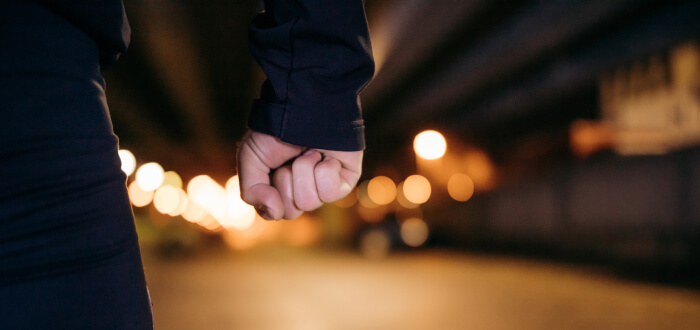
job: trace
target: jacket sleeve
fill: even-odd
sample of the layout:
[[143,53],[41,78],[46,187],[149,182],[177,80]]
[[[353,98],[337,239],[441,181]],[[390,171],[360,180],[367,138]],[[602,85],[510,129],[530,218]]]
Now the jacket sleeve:
[[265,0],[265,11],[256,16],[249,29],[249,44],[251,52],[267,76],[261,90],[260,98],[254,101],[248,125],[253,130],[275,136],[288,143],[312,148],[347,151],[364,150],[364,127],[358,95],[374,74],[374,64],[362,0]]

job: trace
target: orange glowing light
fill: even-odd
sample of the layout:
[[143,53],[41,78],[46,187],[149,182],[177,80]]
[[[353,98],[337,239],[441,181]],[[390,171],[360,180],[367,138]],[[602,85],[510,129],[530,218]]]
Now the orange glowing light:
[[474,183],[471,178],[467,175],[462,173],[454,173],[450,178],[447,185],[448,193],[454,200],[463,202],[469,200],[472,196],[474,192]]
[[361,237],[360,242],[360,250],[364,256],[370,259],[381,259],[386,257],[390,253],[391,247],[391,239],[388,234],[383,230],[379,229],[375,229],[368,232]]
[[422,204],[426,202],[430,198],[431,192],[431,187],[430,183],[428,179],[420,175],[411,175],[404,181],[403,188],[403,192],[406,199],[412,203],[417,204]]
[[254,207],[244,202],[241,197],[239,177],[236,175],[228,180],[226,184],[226,197],[227,215],[225,219],[222,223],[223,226],[227,228],[234,228],[240,230],[244,230],[252,226],[256,216],[256,213]]
[[142,207],[150,204],[153,199],[154,193],[153,191],[146,191],[141,188],[136,182],[132,182],[128,189],[128,193],[131,204],[137,207]]
[[335,205],[342,208],[348,208],[353,206],[357,203],[358,199],[357,194],[357,188],[354,188],[348,195],[341,199],[334,202]]
[[359,202],[359,204],[365,207],[370,208],[375,208],[379,206],[380,205],[376,204],[369,196],[368,191],[369,180],[368,182],[367,180],[360,183],[357,190],[357,198]]
[[442,134],[433,130],[428,130],[420,133],[414,138],[414,150],[418,156],[424,159],[431,160],[440,158],[445,154],[447,145],[446,146],[446,141]]
[[400,205],[404,208],[409,209],[413,209],[418,207],[419,205],[412,202],[408,200],[404,194],[404,182],[401,182],[397,187],[397,192],[396,199],[399,205]]
[[427,224],[422,220],[418,218],[409,218],[402,223],[400,231],[403,242],[407,245],[413,247],[417,247],[422,245],[426,242],[429,233]]
[[164,185],[157,189],[154,195],[153,202],[156,209],[161,213],[165,214],[169,213],[173,211],[177,208],[180,201],[180,197],[178,189],[172,186],[168,185]]
[[375,203],[379,205],[385,205],[391,203],[395,199],[396,195],[396,186],[394,182],[389,178],[385,176],[378,176],[370,180],[367,187],[367,192],[370,199]]
[[387,213],[387,207],[384,205],[380,205],[373,207],[367,207],[360,203],[357,208],[358,215],[366,222],[377,222],[382,221],[385,217]]
[[171,216],[178,216],[183,214],[187,208],[189,203],[189,199],[188,199],[186,194],[182,189],[178,188],[177,187],[179,197],[178,200],[178,204],[176,208],[172,211],[168,213]]
[[187,206],[181,216],[186,220],[190,222],[196,223],[202,221],[207,215],[206,210],[202,207],[195,203],[188,200]]
[[183,183],[181,178],[176,172],[172,171],[168,171],[164,173],[164,177],[162,185],[168,185],[172,186],[176,188],[181,188],[183,187]]

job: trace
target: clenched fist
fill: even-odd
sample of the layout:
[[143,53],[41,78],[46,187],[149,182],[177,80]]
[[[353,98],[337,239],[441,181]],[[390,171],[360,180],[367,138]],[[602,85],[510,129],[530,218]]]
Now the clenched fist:
[[269,220],[290,219],[296,218],[304,211],[309,211],[320,207],[323,203],[332,202],[345,197],[357,183],[361,174],[363,151],[339,151],[311,149],[282,142],[276,137],[250,130],[243,139],[238,152],[239,175],[242,199],[249,204],[253,205],[262,217]]

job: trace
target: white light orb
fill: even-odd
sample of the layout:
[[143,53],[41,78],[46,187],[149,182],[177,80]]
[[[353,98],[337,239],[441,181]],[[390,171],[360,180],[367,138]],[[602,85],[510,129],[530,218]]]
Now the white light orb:
[[155,190],[161,186],[163,182],[164,178],[164,171],[162,167],[158,163],[153,162],[142,165],[137,171],[136,174],[136,181],[139,186],[145,191],[151,191]]
[[424,159],[431,160],[437,159],[443,156],[446,151],[446,141],[442,134],[433,130],[429,130],[419,133],[414,140],[414,150],[419,157]]

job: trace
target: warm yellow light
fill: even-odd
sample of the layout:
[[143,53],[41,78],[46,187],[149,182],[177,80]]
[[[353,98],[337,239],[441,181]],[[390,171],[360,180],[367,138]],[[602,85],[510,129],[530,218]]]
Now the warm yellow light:
[[187,187],[187,194],[190,200],[204,208],[217,222],[222,224],[227,221],[227,195],[225,189],[218,184],[210,177],[206,175],[199,175],[190,180]]
[[151,191],[155,190],[160,187],[163,182],[164,176],[164,170],[158,163],[152,162],[144,164],[137,170],[136,175],[136,181],[139,185],[144,191]]
[[121,162],[121,168],[124,173],[128,176],[132,174],[135,170],[136,162],[134,155],[128,150],[124,149],[120,149],[118,152]]
[[195,203],[190,201],[188,202],[184,212],[182,213],[182,217],[186,220],[190,222],[196,223],[202,221],[207,215],[206,210],[199,205]]
[[172,186],[168,185],[164,185],[156,190],[154,195],[153,202],[156,209],[161,213],[165,214],[169,213],[173,211],[177,208],[180,201],[180,197],[178,189]]
[[403,192],[406,199],[412,203],[417,204],[421,204],[426,202],[429,198],[431,194],[431,187],[430,183],[427,178],[420,175],[411,175],[404,181],[403,186]]
[[441,157],[445,154],[446,148],[446,140],[439,132],[432,130],[428,130],[420,133],[414,138],[414,150],[418,156],[424,159],[433,160]]
[[129,198],[132,204],[137,207],[142,207],[148,205],[153,199],[154,191],[144,191],[136,182],[132,182],[128,188],[128,192]]
[[222,227],[218,221],[212,216],[210,215],[206,215],[202,220],[197,223],[206,229],[207,229],[211,231],[218,231],[222,229]]
[[360,249],[363,255],[368,258],[373,259],[381,259],[387,256],[391,249],[391,239],[388,234],[383,230],[379,229],[375,229],[368,232],[361,237],[360,242]]
[[321,225],[318,220],[308,214],[304,214],[293,221],[284,222],[283,237],[289,245],[300,247],[306,247],[311,246],[319,242],[322,236],[323,232]]
[[472,196],[474,192],[474,184],[472,179],[468,175],[461,173],[454,173],[450,178],[447,185],[448,193],[454,200],[463,202],[469,200]]
[[403,208],[399,207],[396,211],[396,218],[398,222],[398,223],[402,223],[407,220],[411,218],[417,218],[422,219],[424,215],[422,210],[420,207],[410,208]]
[[377,176],[368,182],[367,190],[369,198],[375,203],[381,205],[385,205],[391,203],[395,199],[396,195],[396,186],[394,182],[389,178],[385,176]]
[[428,237],[428,227],[425,222],[418,218],[411,218],[404,221],[401,225],[400,231],[403,242],[407,245],[413,247],[417,247],[423,245],[426,241]]
[[164,177],[162,185],[168,185],[172,186],[176,188],[181,188],[183,187],[183,183],[181,178],[176,172],[172,171],[168,171],[164,173]]
[[357,208],[358,215],[367,222],[380,222],[385,218],[388,211],[387,206],[383,205],[376,205],[373,207],[367,207],[360,203]]
[[360,204],[365,207],[370,208],[375,208],[379,205],[372,201],[368,194],[368,189],[369,181],[367,180],[360,183],[357,190],[357,198]]
[[254,222],[256,213],[254,207],[246,203],[241,198],[240,193],[240,186],[239,177],[236,175],[228,180],[226,184],[226,195],[227,217],[220,223],[227,228],[234,228],[240,230],[245,230],[252,226],[253,222]]
[[409,209],[413,209],[418,207],[419,205],[412,202],[408,200],[404,194],[404,182],[401,182],[397,187],[397,192],[396,199],[399,205],[400,205],[404,208]]
[[348,208],[354,206],[357,202],[358,201],[357,196],[357,188],[354,188],[348,195],[341,199],[334,202],[335,205],[342,208]]
[[188,198],[186,194],[182,189],[178,188],[177,187],[179,197],[178,204],[176,208],[172,211],[168,213],[171,216],[178,216],[183,214],[187,208],[190,203]]

